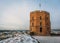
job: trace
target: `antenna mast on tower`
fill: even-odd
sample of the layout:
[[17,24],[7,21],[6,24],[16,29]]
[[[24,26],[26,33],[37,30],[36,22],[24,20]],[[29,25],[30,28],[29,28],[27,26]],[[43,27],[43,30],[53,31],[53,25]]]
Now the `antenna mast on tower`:
[[39,3],[39,6],[41,12],[41,3]]
[[40,11],[41,9],[41,0],[40,0],[39,7]]

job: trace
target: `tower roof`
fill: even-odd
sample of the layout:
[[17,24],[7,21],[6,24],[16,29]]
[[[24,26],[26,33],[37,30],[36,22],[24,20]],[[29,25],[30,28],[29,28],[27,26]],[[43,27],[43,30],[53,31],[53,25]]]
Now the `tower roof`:
[[45,13],[49,14],[49,12],[41,10],[36,10],[29,13]]

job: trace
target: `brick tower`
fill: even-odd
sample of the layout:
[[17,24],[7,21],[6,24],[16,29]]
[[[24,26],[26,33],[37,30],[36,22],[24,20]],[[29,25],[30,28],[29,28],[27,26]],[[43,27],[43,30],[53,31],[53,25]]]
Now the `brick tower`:
[[51,28],[50,23],[50,14],[48,12],[44,11],[41,11],[37,10],[39,11],[34,11],[30,12],[30,32],[32,32],[36,35],[46,36],[50,35]]

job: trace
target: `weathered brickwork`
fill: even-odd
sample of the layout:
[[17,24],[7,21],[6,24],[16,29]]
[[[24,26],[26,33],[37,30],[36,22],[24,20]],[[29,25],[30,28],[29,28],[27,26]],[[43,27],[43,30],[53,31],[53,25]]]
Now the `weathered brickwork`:
[[51,30],[50,19],[50,14],[48,12],[44,11],[41,11],[37,10],[39,11],[34,11],[30,12],[30,32],[34,32],[35,35],[39,35],[46,36],[50,35]]

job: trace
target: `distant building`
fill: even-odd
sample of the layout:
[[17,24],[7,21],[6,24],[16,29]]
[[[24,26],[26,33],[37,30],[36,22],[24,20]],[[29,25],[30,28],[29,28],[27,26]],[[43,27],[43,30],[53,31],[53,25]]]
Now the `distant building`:
[[41,11],[37,10],[39,11],[34,11],[30,12],[30,32],[32,32],[36,35],[46,36],[50,35],[51,29],[50,20],[50,16],[49,12],[43,11]]
[[51,36],[60,36],[60,29],[51,29]]

